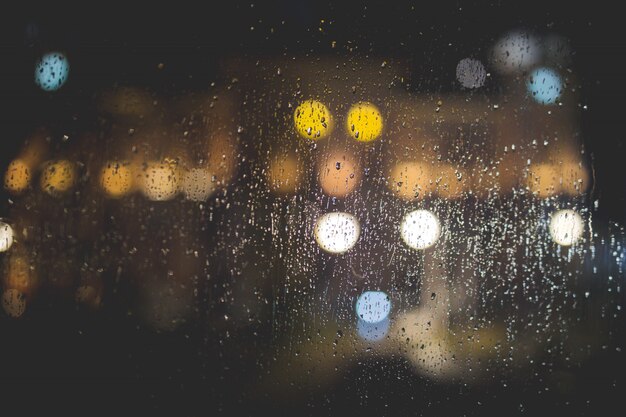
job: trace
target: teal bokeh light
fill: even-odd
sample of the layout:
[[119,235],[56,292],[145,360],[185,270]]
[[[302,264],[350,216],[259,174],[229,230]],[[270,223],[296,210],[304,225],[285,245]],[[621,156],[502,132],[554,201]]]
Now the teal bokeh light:
[[557,72],[548,68],[538,68],[530,73],[527,83],[527,88],[529,93],[533,98],[536,101],[541,104],[554,104],[561,94],[562,88],[562,84],[561,79]]
[[56,91],[64,85],[68,78],[70,66],[68,61],[64,54],[57,52],[51,52],[43,55],[36,65],[35,72],[35,81],[37,85],[45,91]]

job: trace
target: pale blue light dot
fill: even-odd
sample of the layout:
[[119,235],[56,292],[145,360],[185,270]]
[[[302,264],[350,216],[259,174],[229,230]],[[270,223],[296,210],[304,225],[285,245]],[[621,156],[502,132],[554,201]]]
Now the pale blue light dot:
[[382,340],[387,334],[390,326],[390,321],[388,317],[382,321],[377,323],[369,323],[359,319],[357,323],[357,332],[359,336],[364,340],[370,342],[374,342]]
[[367,291],[362,294],[359,297],[356,304],[356,312],[359,319],[368,323],[378,323],[384,320],[388,317],[391,307],[391,302],[389,296],[385,293],[381,291]]
[[50,52],[43,55],[36,65],[35,72],[35,81],[37,85],[45,91],[53,91],[57,90],[63,86],[67,80],[69,73],[69,63],[66,57],[62,53],[56,52]]
[[527,83],[527,87],[529,92],[535,101],[542,104],[554,104],[561,94],[562,85],[561,80],[556,71],[548,68],[539,68],[530,73]]

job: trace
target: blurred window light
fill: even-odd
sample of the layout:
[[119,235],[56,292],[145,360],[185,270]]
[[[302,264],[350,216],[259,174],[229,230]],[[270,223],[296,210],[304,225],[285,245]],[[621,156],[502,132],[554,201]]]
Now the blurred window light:
[[0,252],[4,252],[11,248],[13,244],[14,239],[14,235],[13,228],[8,224],[4,222],[0,221]]
[[383,291],[366,291],[359,296],[356,303],[356,313],[360,321],[371,324],[379,323],[388,318],[391,308],[391,301],[389,296]]
[[441,233],[441,229],[439,221],[436,215],[430,211],[421,209],[408,213],[403,219],[400,227],[401,237],[406,244],[413,249],[422,250],[431,247],[439,238]]
[[343,254],[355,246],[360,234],[360,226],[356,217],[348,213],[342,212],[333,212],[322,215],[317,221],[314,231],[315,238],[320,248],[329,253],[336,254]]
[[326,137],[332,130],[332,120],[330,112],[324,104],[315,100],[308,100],[301,103],[294,111],[294,121],[295,129],[301,137],[309,139],[321,139]]
[[70,67],[69,63],[65,55],[59,52],[51,52],[43,55],[36,65],[35,72],[35,81],[38,86],[45,91],[55,91],[62,87],[68,79]]
[[584,231],[584,223],[582,218],[576,211],[569,209],[563,209],[552,214],[549,224],[549,231],[552,238],[556,243],[562,246],[570,246],[577,242],[581,238]]
[[535,101],[541,104],[555,104],[557,100],[561,95],[562,89],[562,84],[561,79],[557,72],[549,68],[539,68],[532,71],[529,76],[527,82],[527,88],[529,93]]
[[373,141],[379,138],[383,129],[383,120],[381,112],[374,104],[367,102],[361,102],[352,106],[348,112],[346,122],[346,126],[348,134],[360,142],[368,142]]

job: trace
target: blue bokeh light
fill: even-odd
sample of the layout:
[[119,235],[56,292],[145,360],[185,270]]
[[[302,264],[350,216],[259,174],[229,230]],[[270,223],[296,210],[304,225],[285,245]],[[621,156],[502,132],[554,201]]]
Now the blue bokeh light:
[[560,78],[556,71],[548,68],[538,68],[531,72],[528,79],[527,84],[528,91],[536,102],[543,104],[554,104],[561,94],[562,88],[562,83]]
[[389,296],[385,293],[381,291],[367,291],[360,295],[356,303],[356,313],[360,320],[369,323],[379,323],[387,318],[391,309],[391,302]]
[[64,54],[57,52],[51,52],[43,55],[36,65],[35,72],[35,81],[37,85],[45,91],[56,91],[64,85],[68,78],[70,66],[68,61]]
[[359,336],[364,340],[370,342],[376,342],[382,340],[387,334],[389,330],[390,326],[390,321],[388,317],[382,321],[377,323],[368,323],[363,320],[359,319],[357,323],[357,332]]

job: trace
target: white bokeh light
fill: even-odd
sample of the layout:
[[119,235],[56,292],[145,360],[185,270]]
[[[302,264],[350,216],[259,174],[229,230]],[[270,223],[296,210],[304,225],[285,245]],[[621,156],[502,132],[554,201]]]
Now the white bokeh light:
[[502,73],[513,73],[523,71],[536,64],[540,58],[542,50],[539,39],[531,33],[524,31],[513,31],[508,33],[498,40],[495,44],[492,51],[492,61],[498,71]]
[[482,87],[485,82],[487,74],[486,70],[483,64],[478,60],[470,58],[465,58],[458,62],[456,69],[456,76],[458,81],[463,87],[472,89]]
[[390,320],[387,318],[377,323],[369,323],[363,320],[358,319],[357,326],[357,332],[360,338],[368,342],[375,342],[383,340],[388,333],[390,326]]
[[359,319],[361,321],[372,324],[381,322],[387,318],[391,309],[391,302],[389,297],[385,292],[379,291],[366,291],[360,295],[356,303],[356,312]]
[[338,254],[344,253],[351,249],[356,243],[360,234],[360,226],[356,217],[348,213],[340,212],[332,212],[321,216],[317,221],[314,232],[315,238],[320,248],[329,253]]
[[12,246],[14,238],[14,233],[12,227],[8,224],[0,221],[0,252],[4,252],[8,250]]
[[411,212],[406,215],[402,221],[400,228],[401,236],[404,242],[411,248],[420,250],[425,249],[433,245],[438,239],[441,233],[441,229],[439,221],[435,214],[427,210],[420,209]]
[[564,246],[570,246],[580,239],[584,230],[584,225],[582,217],[578,213],[573,210],[567,209],[556,211],[551,217],[549,225],[549,231],[552,238],[557,244]]

